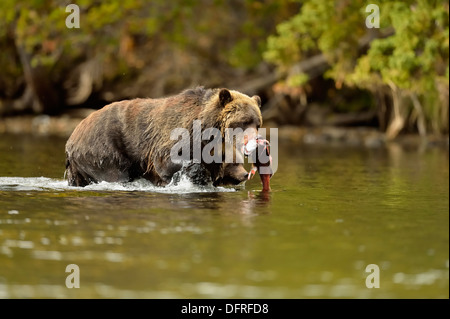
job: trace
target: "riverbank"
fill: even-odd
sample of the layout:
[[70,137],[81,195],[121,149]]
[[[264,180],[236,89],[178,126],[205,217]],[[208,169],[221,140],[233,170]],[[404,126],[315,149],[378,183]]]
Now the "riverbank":
[[[278,136],[280,141],[298,143],[317,145],[340,145],[373,148],[382,147],[389,143],[393,143],[400,144],[406,147],[420,148],[427,147],[443,147],[448,149],[449,145],[449,135],[441,136],[429,135],[422,137],[417,134],[403,134],[391,141],[386,140],[384,133],[372,127],[335,127],[329,126],[323,127],[310,127],[282,126],[278,128]],[[71,113],[59,116],[38,115],[34,116],[31,115],[0,118],[0,134],[27,134],[43,136],[56,136],[68,138],[78,124],[94,110],[88,109],[80,109]],[[277,127],[268,123],[267,127]]]
[[373,127],[306,127],[284,126],[279,129],[279,140],[312,145],[325,145],[348,146],[372,148],[376,148],[383,147],[390,144],[398,144],[406,148],[421,148],[436,147],[449,148],[449,135],[442,136],[430,135],[423,137],[417,134],[402,134],[391,140],[387,140],[384,133]]
[[0,118],[0,134],[29,134],[43,136],[53,136],[66,137],[68,138],[78,124],[94,110],[86,109],[80,109],[70,113],[58,116],[40,115],[28,115]]

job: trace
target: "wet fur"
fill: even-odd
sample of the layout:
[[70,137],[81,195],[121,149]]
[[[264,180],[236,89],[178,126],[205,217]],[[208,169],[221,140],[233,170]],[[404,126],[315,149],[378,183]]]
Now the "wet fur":
[[[244,131],[243,123],[257,127],[263,123],[259,108],[260,104],[259,96],[251,98],[238,91],[199,88],[187,90],[175,96],[157,99],[137,99],[115,102],[91,114],[77,126],[66,144],[66,175],[70,186],[83,186],[101,181],[118,182],[131,181],[138,178],[146,178],[156,185],[167,185],[175,173],[180,170],[181,164],[173,163],[170,158],[170,150],[177,141],[169,139],[171,131],[176,128],[185,128],[189,130],[192,144],[193,120],[202,120],[202,130],[209,127],[219,128],[223,138],[226,127],[241,127]],[[210,179],[215,185],[236,184],[245,180],[245,170],[241,164],[201,163],[201,167],[192,170],[192,179],[200,182],[204,179]]]

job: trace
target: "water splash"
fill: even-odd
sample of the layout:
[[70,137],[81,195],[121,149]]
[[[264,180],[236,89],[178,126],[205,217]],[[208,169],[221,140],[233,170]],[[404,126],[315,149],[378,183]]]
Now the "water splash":
[[131,182],[121,183],[100,182],[96,184],[92,184],[85,187],[78,187],[68,186],[67,180],[61,179],[56,179],[44,177],[0,177],[0,191],[65,191],[69,190],[74,191],[135,191],[163,193],[180,193],[229,192],[237,191],[233,188],[215,187],[211,185],[203,186],[195,185],[185,176],[181,176],[180,180],[175,183],[171,183],[165,187],[156,186],[146,180],[142,179]]

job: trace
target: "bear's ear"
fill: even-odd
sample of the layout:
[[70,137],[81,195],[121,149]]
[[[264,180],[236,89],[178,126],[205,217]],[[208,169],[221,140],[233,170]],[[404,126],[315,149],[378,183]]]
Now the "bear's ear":
[[261,107],[261,100],[259,96],[255,95],[251,98],[254,99],[259,107]]
[[227,89],[221,89],[219,93],[219,98],[220,106],[223,107],[224,107],[233,100],[233,99],[229,90]]

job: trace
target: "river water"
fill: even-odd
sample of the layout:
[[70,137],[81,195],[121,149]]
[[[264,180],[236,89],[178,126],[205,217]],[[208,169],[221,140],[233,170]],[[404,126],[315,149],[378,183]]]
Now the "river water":
[[[124,184],[103,183],[82,189],[67,186],[64,176],[64,149],[65,139],[16,135],[0,135],[0,298],[449,298],[449,167],[448,148],[406,148],[395,144],[377,148],[299,145],[279,142],[279,168],[271,181],[272,193],[262,193],[259,179],[255,178],[240,188],[198,188],[186,182],[165,189],[152,186],[143,181]],[[65,269],[70,263],[79,266],[79,288],[66,288],[66,278],[75,274]],[[376,283],[378,279],[379,288],[367,288]],[[376,267],[365,272],[368,265]]]

